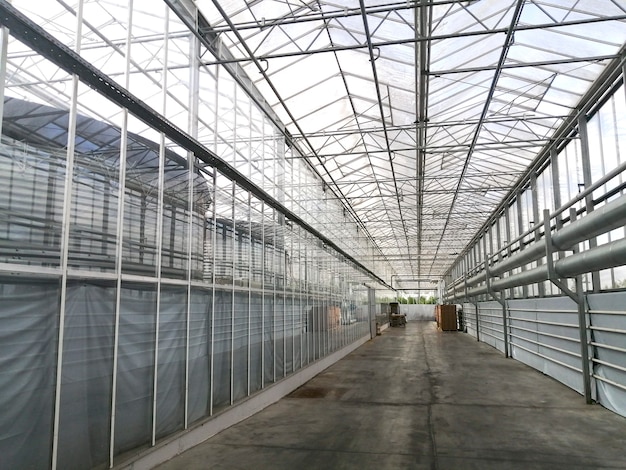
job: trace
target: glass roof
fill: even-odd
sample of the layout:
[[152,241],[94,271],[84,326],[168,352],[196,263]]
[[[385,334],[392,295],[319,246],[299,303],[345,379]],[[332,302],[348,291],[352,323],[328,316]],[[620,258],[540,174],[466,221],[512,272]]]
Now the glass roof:
[[284,1],[197,0],[198,7],[255,83],[310,161],[356,214],[380,249],[403,278],[430,279],[441,277],[495,210],[607,64],[618,53],[626,38],[626,0],[489,0],[461,1],[439,0],[399,2],[379,1]]
[[[618,55],[626,39],[626,0],[359,0],[295,0],[194,0],[210,30],[246,74],[291,136],[291,141],[342,201],[377,246],[376,255],[391,263],[397,275],[407,279],[438,279],[444,274],[501,203],[607,65]],[[95,65],[106,64],[109,71],[119,62],[120,75],[125,65],[117,43],[98,47],[107,38],[123,38],[126,33],[116,18],[125,16],[125,6],[107,0],[85,2],[85,17],[94,25],[83,39],[83,54]],[[68,45],[73,42],[71,17],[63,2],[49,2],[47,31]],[[159,55],[145,42],[146,60],[131,66],[150,69]],[[134,0],[146,17],[146,37],[150,36],[150,0]],[[187,64],[187,50],[176,51],[182,65]],[[167,4],[193,3],[189,0],[167,0]]]

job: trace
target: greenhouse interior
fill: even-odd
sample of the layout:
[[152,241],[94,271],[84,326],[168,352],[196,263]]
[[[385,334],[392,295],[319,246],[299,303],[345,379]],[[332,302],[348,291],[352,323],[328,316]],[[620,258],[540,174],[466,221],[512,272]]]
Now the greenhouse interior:
[[463,333],[513,362],[519,361],[579,393],[580,399],[626,419],[626,0],[323,0],[288,2],[276,0],[50,0],[43,2],[0,0],[0,445],[0,469],[62,469],[121,468],[184,439],[225,429],[292,391],[323,370],[387,331],[390,304],[434,320],[434,304],[454,304],[463,314]]

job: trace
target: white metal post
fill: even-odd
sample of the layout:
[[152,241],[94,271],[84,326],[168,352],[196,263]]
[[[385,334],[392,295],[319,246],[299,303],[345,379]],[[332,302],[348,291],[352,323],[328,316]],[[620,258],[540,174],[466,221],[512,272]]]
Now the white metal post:
[[214,398],[214,391],[215,387],[214,382],[215,375],[214,371],[215,339],[215,332],[216,280],[217,246],[217,170],[214,169],[212,182],[213,200],[212,227],[212,274],[211,287],[212,291],[211,302],[210,325],[210,382],[209,405],[209,415],[213,416]]
[[[188,264],[187,275],[187,301],[185,343],[184,414],[184,429],[189,428],[189,392],[190,370],[189,366],[190,354],[190,332],[192,305],[193,260],[194,232],[194,217],[195,157],[193,152],[187,152],[188,180],[188,221],[187,260]],[[188,126],[190,134],[194,139],[198,137],[199,80],[199,67],[200,43],[196,35],[190,34],[189,54],[190,62],[189,93],[189,103]]]
[[[63,207],[60,264],[61,271],[59,317],[57,344],[57,355],[54,408],[51,466],[53,470],[57,469],[59,432],[63,370],[64,336],[65,325],[68,265],[69,253],[69,242],[72,202],[72,190],[74,167],[74,157],[76,134],[76,122],[79,79],[77,75],[73,75],[67,134],[66,168]],[[76,52],[80,53],[82,36],[83,10],[83,2],[80,1],[78,7],[75,42],[76,40]],[[3,28],[2,35],[4,41],[7,28]],[[6,49],[6,40],[2,46]]]
[[[117,384],[119,341],[119,333],[121,310],[122,275],[125,199],[127,150],[128,146],[128,110],[122,109],[122,126],[120,134],[119,181],[117,220],[116,247],[116,296],[113,362],[112,383],[111,422],[109,453],[109,467],[113,468],[114,463],[116,418],[117,396]],[[125,66],[124,84],[128,89],[130,78],[131,46],[132,28],[133,0],[129,0],[128,5],[127,31],[125,57],[126,61]]]
[[[158,191],[157,221],[156,228],[156,273],[157,279],[155,333],[154,354],[153,401],[152,416],[152,445],[154,446],[156,442],[157,412],[159,348],[162,278],[163,236],[164,200],[165,157],[166,147],[165,134],[160,133],[159,158]],[[164,35],[163,60],[161,98],[162,99],[161,110],[163,116],[167,116],[167,80],[168,72],[167,68],[168,60],[169,36],[168,37],[169,25],[169,8],[165,5],[164,26]],[[170,221],[173,225],[174,220]]]

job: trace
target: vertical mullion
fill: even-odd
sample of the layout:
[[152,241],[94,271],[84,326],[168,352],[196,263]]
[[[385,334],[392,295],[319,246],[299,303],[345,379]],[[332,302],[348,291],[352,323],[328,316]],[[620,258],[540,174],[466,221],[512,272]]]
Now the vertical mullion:
[[[232,237],[232,248],[231,255],[232,259],[231,266],[231,331],[230,354],[230,404],[234,404],[234,371],[235,367],[234,360],[235,330],[235,280],[236,258],[236,228],[237,230],[235,217],[236,213],[235,205],[236,189],[236,184],[233,180],[231,188],[232,188],[231,197],[231,203]],[[234,158],[236,158],[234,151]]]
[[[504,240],[504,244],[510,245],[509,246],[506,251],[507,258],[511,258],[511,249],[510,244],[512,237],[510,226],[510,214],[508,206],[504,211],[503,216],[504,214],[505,232],[506,240]],[[514,299],[514,288],[509,288],[509,299]],[[509,275],[513,274],[510,270]],[[509,330],[510,328],[510,322],[509,324]],[[511,340],[513,339],[511,336]]]
[[[75,148],[78,89],[79,81],[77,75],[73,75],[67,135],[66,169],[63,207],[61,257],[60,261],[61,275],[58,334],[57,341],[57,353],[56,376],[54,404],[51,468],[56,470],[57,466],[61,400],[61,396],[64,343],[64,334],[66,307],[68,261],[69,255],[69,237],[71,218],[72,189],[74,166],[74,154]],[[82,34],[82,23],[83,3],[79,1],[79,8],[76,21],[76,52],[80,54]],[[2,35],[4,41],[6,28],[3,28]],[[7,43],[3,41],[3,54]]]
[[[523,191],[519,190],[516,196],[517,203],[516,207],[517,211],[518,225],[518,229],[519,233],[516,235],[520,235],[525,232],[524,228],[523,219],[523,213],[522,209],[523,203]],[[522,298],[528,298],[528,287],[526,284],[522,286]],[[525,247],[524,240],[525,239],[521,239],[519,243],[519,252],[523,251]],[[527,271],[525,265],[520,266],[521,272]]]
[[[581,155],[584,184],[584,188],[589,188],[592,184],[591,162],[587,124],[588,122],[585,114],[581,114],[578,119],[578,123],[581,151]],[[600,286],[600,279],[598,270],[591,272],[592,284],[592,288],[593,292],[599,292]],[[590,193],[585,196],[586,216],[594,210],[593,193]],[[589,249],[592,249],[598,246],[596,237],[591,237],[588,241]]]
[[[215,326],[216,286],[217,254],[217,170],[213,167],[213,178],[212,182],[213,186],[213,194],[212,241],[212,282],[211,311],[210,326],[211,336],[210,341],[211,345],[210,364],[210,392],[209,415],[212,416],[213,414],[215,387],[214,382],[215,373],[214,369],[215,339]],[[213,126],[214,130],[213,139],[213,150],[217,152],[219,109],[219,104],[220,66],[215,65],[215,85],[214,96],[215,110],[213,118],[214,122]]]
[[[287,332],[286,327],[287,303],[287,290],[286,286],[287,282],[287,269],[286,246],[286,225],[281,224],[282,229],[281,234],[282,245],[283,247],[279,262],[280,262],[282,270],[282,334],[283,348],[282,352],[283,358],[283,377],[287,376],[287,366],[286,362],[287,358],[287,353],[286,349],[287,343],[286,336]],[[284,221],[282,213],[279,216],[279,224]]]
[[310,290],[308,258],[308,254],[307,233],[303,231],[301,235],[304,237],[304,283],[303,285],[305,293],[305,301],[303,313],[306,319],[307,351],[307,364],[310,364],[311,360],[311,347],[313,343],[311,336],[312,336],[312,323],[309,318],[309,308],[311,308],[310,303]]
[[[265,238],[265,202],[261,200],[261,244],[260,259],[261,263],[260,267],[261,273],[261,389],[265,389],[265,301],[266,253],[267,248]],[[260,161],[261,171],[260,178],[262,190],[265,183],[265,143],[266,139],[265,122],[264,117],[261,122],[261,153],[262,157]]]
[[[531,185],[531,205],[533,221],[536,226],[539,223],[541,216],[539,205],[538,189],[537,184],[537,173],[533,172],[530,177]],[[545,287],[544,282],[538,282],[537,284],[538,290],[537,294],[541,297],[545,297]],[[540,237],[540,229],[538,228],[534,233],[534,243],[539,243]],[[542,258],[537,261],[537,266],[542,265]]]
[[[188,253],[187,286],[187,298],[185,360],[184,409],[184,429],[188,429],[189,399],[189,383],[190,375],[189,371],[190,349],[190,330],[192,303],[192,287],[193,257],[194,215],[194,189],[195,157],[193,152],[187,152],[188,176],[188,238],[187,249]],[[200,52],[200,44],[198,38],[192,34],[190,36],[190,74],[189,97],[189,119],[188,124],[191,136],[197,139],[198,135],[199,80],[199,63],[198,59]]]
[[[252,201],[251,193],[248,192],[248,258],[248,306],[247,311],[248,319],[247,352],[247,396],[249,396],[251,392],[251,331],[252,323],[251,318],[252,280],[253,268],[252,263],[253,259],[252,255],[253,249],[252,224],[252,211],[251,207]],[[251,143],[248,148],[251,149]]]
[[[117,221],[116,246],[116,296],[114,338],[112,384],[111,413],[109,455],[109,467],[112,468],[114,463],[116,412],[118,359],[119,345],[119,334],[121,307],[122,274],[123,252],[124,225],[125,209],[126,167],[128,143],[127,135],[128,129],[128,109],[122,109],[122,125],[120,137],[119,180]],[[129,88],[130,73],[132,26],[133,0],[129,0],[128,5],[127,30],[124,79],[125,87]]]
[[217,170],[214,168],[212,183],[213,208],[212,221],[212,254],[211,252],[212,260],[211,286],[212,291],[211,302],[210,327],[210,385],[209,408],[209,415],[213,416],[214,394],[214,365],[215,343],[215,308],[216,286],[217,252]]
[[[296,317],[294,313],[295,309],[295,288],[294,265],[295,257],[294,253],[293,244],[294,232],[292,227],[290,234],[290,249],[291,257],[290,266],[291,278],[290,282],[291,300],[291,305],[290,314],[292,330],[291,334],[292,336],[292,372],[296,371],[295,362],[296,355],[295,352],[295,321]],[[292,182],[293,180],[293,172],[292,174]]]
[[[234,379],[235,367],[234,358],[235,336],[235,310],[236,306],[235,285],[235,277],[237,257],[236,255],[237,249],[237,240],[236,233],[237,229],[236,212],[236,183],[233,181],[231,186],[232,190],[231,196],[232,200],[231,212],[232,230],[232,250],[231,254],[232,258],[231,271],[231,331],[230,354],[230,404],[234,404]],[[232,86],[233,95],[232,96],[234,112],[233,117],[232,142],[231,140],[232,152],[232,163],[233,167],[237,168],[237,122],[238,110],[237,93],[238,89],[234,80]]]
[[[251,390],[251,343],[252,333],[251,329],[252,325],[252,296],[253,272],[253,250],[254,246],[253,242],[252,223],[252,195],[248,190],[248,321],[247,356],[247,396],[250,396]],[[247,164],[248,170],[248,179],[252,182],[252,153],[253,139],[252,130],[253,126],[252,122],[253,112],[252,100],[249,100],[248,116],[250,116],[249,123],[248,146],[248,160]]]
[[[277,212],[275,208],[272,212],[272,229],[273,233],[272,242],[272,262],[271,260],[273,301],[272,310],[273,319],[272,326],[273,356],[273,382],[276,382],[276,356],[277,352],[276,329],[276,303],[277,297],[276,292],[277,274],[276,270],[277,266],[276,258],[277,244]],[[275,133],[274,131],[272,141],[273,150],[272,154],[274,157],[272,161],[273,165],[273,172],[274,180],[272,181],[271,194],[277,197],[275,178],[276,180],[277,158],[278,147]]]
[[[157,221],[156,232],[157,237],[156,242],[156,271],[157,279],[156,312],[153,390],[152,427],[152,445],[154,446],[156,442],[157,412],[158,378],[159,343],[162,277],[163,237],[164,202],[165,154],[166,146],[165,133],[160,133],[159,158]],[[164,34],[162,82],[161,96],[162,102],[162,115],[167,117],[167,71],[169,40],[168,34],[169,28],[169,8],[165,5],[164,26]],[[171,220],[172,225],[175,220]]]
[[277,212],[274,208],[272,212],[273,216],[273,236],[272,257],[272,261],[271,265],[273,282],[272,281],[273,298],[272,313],[273,317],[272,328],[273,332],[272,336],[273,344],[273,382],[276,382],[277,344],[276,336],[277,332],[276,325],[277,316],[276,314],[277,310],[276,306],[277,300],[277,281],[278,277],[276,255],[277,257]]
[[[261,271],[261,389],[265,388],[265,274],[266,265],[265,260],[266,254],[265,231],[265,202],[261,200],[261,251],[260,255],[261,265],[260,267]],[[264,163],[264,158],[261,163]]]
[[305,284],[304,278],[302,270],[303,264],[303,260],[301,251],[302,243],[302,229],[298,227],[298,242],[297,246],[298,252],[298,276],[299,280],[298,284],[299,298],[299,305],[298,312],[300,336],[300,368],[304,367],[304,352],[303,350],[304,336],[303,325],[304,327],[303,315],[304,311],[303,306],[303,292]]

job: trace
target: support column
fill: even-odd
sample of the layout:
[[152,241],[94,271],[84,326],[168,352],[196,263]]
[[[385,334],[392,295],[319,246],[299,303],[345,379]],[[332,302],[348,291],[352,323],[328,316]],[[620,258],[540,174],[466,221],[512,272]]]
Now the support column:
[[[548,268],[548,276],[550,281],[558,287],[577,304],[579,338],[581,351],[582,375],[584,396],[587,404],[592,404],[591,389],[591,379],[590,370],[589,347],[590,339],[588,336],[587,314],[588,316],[586,297],[582,282],[582,275],[577,275],[575,278],[576,285],[574,293],[570,290],[566,283],[559,279],[554,268],[553,249],[549,219],[549,211],[544,209],[544,223],[546,243],[546,261]],[[573,222],[576,218],[576,209],[570,208],[570,221]],[[573,248],[574,254],[578,254],[578,247]]]
[[[578,117],[578,124],[582,158],[582,165],[585,190],[592,185],[591,162],[587,124],[587,119],[584,113]],[[592,288],[593,292],[599,292],[600,288],[600,278],[598,270],[591,273],[592,281]],[[594,210],[593,198],[593,194],[590,193],[585,196],[585,204],[587,216]],[[590,250],[598,246],[596,237],[593,237],[588,240]]]
[[[60,264],[61,273],[60,286],[59,318],[57,344],[57,355],[55,385],[51,466],[52,470],[57,468],[62,386],[63,375],[64,342],[69,253],[69,244],[72,208],[73,180],[74,171],[78,90],[79,80],[77,75],[72,75],[72,82],[71,99],[68,112],[66,167],[63,207]],[[83,8],[83,3],[79,2],[76,27],[76,52],[80,53],[82,36]],[[2,27],[3,51],[2,63],[6,65],[6,40],[7,29]],[[1,71],[5,73],[5,66]]]
[[[189,390],[190,372],[189,368],[190,354],[190,334],[192,303],[192,287],[194,267],[194,259],[193,255],[194,245],[194,192],[195,158],[193,152],[187,152],[188,190],[187,220],[188,228],[187,251],[187,300],[185,346],[185,369],[184,402],[184,430],[189,428]],[[197,139],[198,133],[199,79],[199,68],[200,42],[196,36],[190,34],[190,43],[189,54],[190,64],[189,87],[189,107],[188,128],[191,136]],[[205,232],[205,225],[201,229]],[[201,248],[204,250],[204,243]]]
[[[519,235],[525,232],[523,228],[524,226],[523,222],[522,207],[522,200],[523,190],[518,190],[515,198],[517,202],[516,206],[517,210],[518,223]],[[528,288],[525,284],[522,288],[522,298],[528,298]],[[519,243],[519,252],[523,251],[525,247],[523,238]],[[521,272],[527,271],[524,265],[521,268]]]
[[502,307],[502,324],[503,330],[504,350],[505,358],[509,358],[509,345],[508,334],[507,315],[506,302],[504,298],[504,293],[500,297],[491,290],[491,282],[489,268],[489,257],[486,250],[486,236],[483,239],[483,244],[485,248],[485,280],[487,288],[487,292],[490,297],[500,303]]
[[[126,175],[128,140],[128,121],[129,113],[126,108],[122,108],[122,123],[120,134],[119,179],[117,215],[116,248],[116,296],[113,357],[112,386],[109,455],[109,467],[112,468],[114,464],[116,422],[118,357],[119,351],[119,335],[121,311],[122,269],[124,252],[123,247],[124,231]],[[129,0],[127,11],[127,33],[125,55],[124,85],[128,88],[130,77],[130,66],[131,50],[133,1]]]
[[[534,225],[538,224],[541,216],[538,199],[537,190],[537,176],[535,172],[533,172],[530,177],[531,191],[532,206],[533,218]],[[538,291],[539,297],[545,297],[545,287],[543,282],[538,282]],[[540,239],[540,231],[538,227],[534,232],[534,243],[539,243]],[[537,262],[537,266],[541,266],[542,262],[540,258]]]

